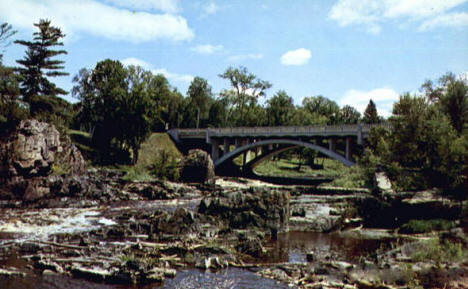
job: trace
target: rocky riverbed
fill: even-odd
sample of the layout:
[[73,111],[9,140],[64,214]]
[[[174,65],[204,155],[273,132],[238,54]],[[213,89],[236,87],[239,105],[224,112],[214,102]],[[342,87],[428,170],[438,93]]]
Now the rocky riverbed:
[[204,151],[191,151],[184,162],[183,179],[202,183],[197,185],[161,181],[143,182],[126,181],[122,172],[114,169],[88,168],[79,151],[51,125],[33,120],[21,121],[15,132],[0,142],[0,289],[51,288],[264,288],[468,288],[467,231],[462,203],[447,198],[437,191],[394,193],[384,175],[376,175],[376,190],[331,188],[310,186],[281,186],[243,179],[215,179],[211,159]]
[[[166,182],[138,183],[121,182],[118,172],[91,170],[91,180],[93,174],[106,175],[108,197],[97,198],[92,194],[78,197],[54,196],[40,201],[42,208],[35,203],[14,200],[2,201],[0,215],[0,288],[130,288],[136,284],[145,288],[260,288],[393,288],[421,285],[428,288],[467,288],[468,264],[465,259],[455,262],[413,261],[418,244],[441,234],[411,235],[398,234],[394,229],[363,229],[364,220],[355,205],[369,193],[335,189],[330,191],[291,186],[275,186],[255,181],[227,179],[218,179],[215,187],[186,185]],[[458,229],[445,233],[444,238],[464,238],[465,234]]]

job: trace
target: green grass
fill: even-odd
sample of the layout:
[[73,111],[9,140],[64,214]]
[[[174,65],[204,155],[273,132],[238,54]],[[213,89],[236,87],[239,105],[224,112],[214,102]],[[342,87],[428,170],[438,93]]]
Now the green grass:
[[[134,166],[122,165],[116,167],[126,173],[123,179],[130,181],[150,181],[158,178],[163,179],[167,178],[174,179],[178,178],[177,164],[183,155],[178,150],[170,138],[166,133],[152,133],[149,137],[141,146],[139,152],[139,158],[137,162]],[[68,130],[68,134],[73,142],[87,159],[92,159],[95,155],[95,151],[91,146],[91,141],[89,133],[76,130]],[[56,167],[56,173],[61,173],[62,171],[60,167]]]
[[461,243],[445,241],[442,241],[438,238],[434,238],[429,240],[421,241],[420,246],[416,251],[411,254],[411,258],[416,262],[427,261],[433,261],[438,263],[443,262],[455,262],[459,261],[464,260],[467,254],[463,247]]
[[139,158],[137,162],[134,166],[121,166],[120,168],[126,172],[124,179],[131,181],[150,181],[156,179],[163,179],[178,180],[178,172],[177,165],[182,156],[169,136],[165,133],[153,133],[141,146],[139,152]]
[[176,147],[172,140],[170,138],[168,134],[164,133],[153,133],[141,146],[139,153],[139,158],[137,162],[136,166],[144,167],[148,167],[154,164],[157,160],[159,151],[164,151],[178,159],[179,159],[183,156]]
[[275,161],[270,159],[263,162],[256,167],[254,171],[258,174],[264,176],[298,177],[325,177],[335,179],[330,183],[323,184],[327,186],[333,186],[349,188],[353,188],[364,187],[364,178],[359,167],[356,166],[349,168],[345,166],[341,163],[335,160],[327,158],[316,158],[315,163],[324,166],[320,169],[314,169],[306,165],[302,165],[300,170],[297,169],[299,160],[295,157],[292,158],[288,160],[282,159]]
[[411,234],[416,233],[426,233],[434,231],[448,230],[453,228],[456,226],[454,222],[442,219],[435,219],[431,220],[411,220],[407,223],[401,226],[399,231],[402,233],[407,233]]

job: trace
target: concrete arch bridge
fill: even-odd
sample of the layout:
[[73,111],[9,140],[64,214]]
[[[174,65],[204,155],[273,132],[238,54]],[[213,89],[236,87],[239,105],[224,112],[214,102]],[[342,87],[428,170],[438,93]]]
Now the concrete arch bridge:
[[[202,149],[210,153],[214,163],[217,174],[230,175],[235,175],[240,172],[250,172],[257,164],[271,156],[295,147],[304,147],[312,149],[326,156],[339,161],[348,167],[354,165],[353,155],[357,152],[356,148],[363,146],[372,126],[368,125],[356,124],[358,125],[314,126],[264,127],[213,128],[201,129],[174,129],[167,131],[179,148],[185,153],[194,148]],[[232,161],[240,155],[244,155],[242,167],[235,166]],[[254,157],[248,158],[248,152],[253,152]]]

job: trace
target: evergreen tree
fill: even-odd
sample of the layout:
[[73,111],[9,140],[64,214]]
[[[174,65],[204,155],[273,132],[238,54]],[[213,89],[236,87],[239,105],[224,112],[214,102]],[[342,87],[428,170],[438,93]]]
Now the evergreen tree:
[[16,62],[23,66],[19,71],[22,78],[20,89],[25,101],[30,102],[32,97],[37,96],[54,96],[67,94],[67,92],[57,86],[53,83],[49,81],[47,77],[55,77],[68,75],[68,73],[61,71],[64,67],[64,61],[53,59],[55,57],[62,54],[67,54],[66,50],[54,50],[53,47],[58,46],[63,46],[63,43],[59,41],[65,36],[59,28],[50,25],[51,21],[41,19],[39,23],[33,24],[40,30],[33,34],[33,41],[19,40],[14,42],[27,47],[26,56],[22,59]]
[[[17,31],[13,30],[11,25],[7,23],[1,23],[0,26],[0,47],[5,47],[9,45],[10,43],[8,40],[10,37],[14,35]],[[0,64],[2,63],[3,53],[3,51],[0,51]]]
[[375,103],[371,99],[364,112],[363,119],[363,123],[370,124],[375,124],[380,122],[380,118],[378,115]]

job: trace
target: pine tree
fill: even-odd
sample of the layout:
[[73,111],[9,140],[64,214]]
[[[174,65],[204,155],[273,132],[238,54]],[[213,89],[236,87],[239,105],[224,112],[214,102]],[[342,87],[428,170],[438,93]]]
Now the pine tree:
[[362,118],[363,123],[371,124],[375,124],[380,122],[380,118],[378,115],[375,103],[371,99],[364,112],[363,119]]
[[47,77],[65,76],[69,74],[60,70],[64,69],[64,61],[51,59],[62,54],[67,54],[66,50],[55,50],[51,47],[58,46],[63,46],[63,43],[59,40],[65,36],[59,28],[50,25],[51,21],[41,19],[39,22],[34,24],[40,31],[33,33],[33,41],[19,40],[14,42],[27,47],[26,56],[22,59],[16,62],[25,67],[19,68],[19,72],[22,78],[20,89],[25,101],[29,102],[32,96],[54,96],[67,94],[67,92],[57,86],[53,83],[49,81]]

